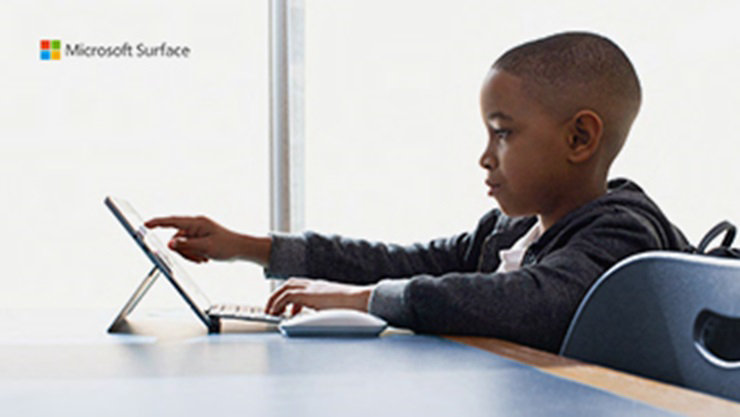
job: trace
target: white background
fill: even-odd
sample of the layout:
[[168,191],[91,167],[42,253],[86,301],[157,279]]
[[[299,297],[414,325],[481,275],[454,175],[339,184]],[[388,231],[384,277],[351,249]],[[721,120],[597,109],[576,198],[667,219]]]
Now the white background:
[[[643,108],[611,176],[626,176],[640,183],[694,243],[712,224],[726,218],[740,223],[737,117],[740,95],[736,74],[740,61],[740,32],[735,28],[740,4],[728,0],[698,3],[626,1],[372,1],[306,0],[306,229],[404,243],[469,231],[495,202],[485,195],[484,172],[476,163],[487,138],[478,111],[478,90],[489,65],[505,50],[522,42],[563,30],[594,30],[618,42],[634,62],[644,88]],[[149,267],[147,262],[102,204],[105,194],[128,198],[145,217],[169,214],[208,214],[234,229],[260,235],[268,232],[268,1],[79,1],[5,1],[0,4],[0,35],[4,41],[0,61],[0,186],[2,190],[0,304],[5,307],[119,307]],[[58,62],[39,61],[40,39],[112,45],[143,42],[188,45],[192,51],[189,59],[128,59],[64,58]],[[263,302],[268,292],[259,268],[247,264],[229,263],[188,267],[214,301]],[[181,305],[162,283],[146,305]]]

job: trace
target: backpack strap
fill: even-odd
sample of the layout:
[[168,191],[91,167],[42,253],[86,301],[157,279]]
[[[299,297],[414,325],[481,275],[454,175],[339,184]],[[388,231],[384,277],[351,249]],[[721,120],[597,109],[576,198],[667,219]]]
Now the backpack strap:
[[736,235],[736,227],[730,222],[725,220],[714,226],[702,239],[697,247],[696,251],[701,254],[705,253],[708,246],[715,238],[724,232],[726,232],[724,239],[722,241],[721,247],[729,249]]

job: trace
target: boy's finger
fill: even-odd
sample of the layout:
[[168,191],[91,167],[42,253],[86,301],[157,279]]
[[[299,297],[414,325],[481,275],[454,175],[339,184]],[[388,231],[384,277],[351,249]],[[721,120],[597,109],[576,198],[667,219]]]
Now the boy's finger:
[[266,304],[265,307],[264,311],[268,312],[268,313],[272,311],[273,306],[275,303],[277,299],[286,289],[286,285],[283,285],[276,290],[270,295]]
[[302,288],[293,287],[293,288],[286,289],[279,294],[273,299],[270,301],[273,301],[269,311],[274,315],[279,315],[283,313],[288,305],[292,303],[297,304],[301,302],[302,292]]
[[181,256],[188,260],[196,263],[200,263],[204,261],[204,257],[185,252],[178,252]]
[[208,261],[210,259],[206,256],[201,254],[188,251],[178,250],[177,253],[187,260],[197,263],[203,263]]
[[190,217],[178,216],[169,216],[167,217],[163,217],[155,218],[151,219],[144,223],[146,227],[150,228],[163,227],[172,227],[180,229],[187,229],[193,225],[194,219]]
[[290,289],[295,289],[304,286],[303,282],[294,278],[292,278],[287,281],[270,295],[266,304],[265,311],[267,312],[271,311],[271,310],[277,301],[284,293]]
[[272,307],[279,296],[285,291],[286,291],[289,285],[289,282],[285,282],[282,286],[279,287],[269,296],[264,310],[267,312],[271,311]]
[[269,314],[276,315],[281,315],[289,304],[298,304],[298,294],[293,290],[290,291],[285,291],[275,302],[272,308],[272,312]]
[[192,256],[201,257],[208,257],[207,248],[208,244],[204,238],[176,237],[170,240],[169,245],[170,248],[180,253],[187,253]]

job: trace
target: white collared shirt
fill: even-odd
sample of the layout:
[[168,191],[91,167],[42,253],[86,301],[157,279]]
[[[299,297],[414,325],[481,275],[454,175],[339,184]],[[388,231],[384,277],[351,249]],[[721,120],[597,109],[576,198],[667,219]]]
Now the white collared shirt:
[[517,270],[521,267],[522,260],[529,246],[537,240],[543,233],[543,224],[538,220],[535,225],[508,249],[503,249],[499,251],[500,264],[496,272],[498,273],[509,272]]

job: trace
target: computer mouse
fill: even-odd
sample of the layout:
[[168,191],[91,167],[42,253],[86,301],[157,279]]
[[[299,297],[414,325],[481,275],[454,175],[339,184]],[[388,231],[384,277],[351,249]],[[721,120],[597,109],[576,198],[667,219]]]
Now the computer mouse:
[[359,337],[376,337],[388,326],[385,321],[371,314],[351,309],[327,309],[299,315],[282,321],[278,327],[283,335],[292,337],[301,336]]

